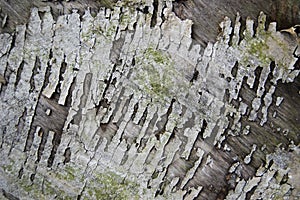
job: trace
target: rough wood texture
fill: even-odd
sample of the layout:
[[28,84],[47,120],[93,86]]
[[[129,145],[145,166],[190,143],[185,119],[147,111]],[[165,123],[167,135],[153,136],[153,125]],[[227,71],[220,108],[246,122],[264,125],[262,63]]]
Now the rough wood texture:
[[6,81],[1,81],[0,122],[0,185],[2,196],[11,199],[61,199],[65,198],[90,199],[251,199],[299,198],[299,127],[300,95],[299,60],[292,55],[296,45],[289,36],[276,31],[276,22],[265,27],[266,16],[261,12],[255,31],[252,19],[247,19],[245,31],[241,31],[240,17],[232,24],[228,17],[220,25],[220,33],[216,43],[209,43],[205,49],[191,40],[192,20],[180,20],[173,11],[172,1],[149,1],[138,4],[117,3],[113,10],[103,8],[94,16],[87,9],[82,16],[76,10],[54,19],[49,8],[33,8],[27,25],[18,26],[13,34],[4,33],[0,35],[1,57],[0,73]]
[[[247,17],[255,19],[262,10],[267,16],[267,22],[276,21],[279,29],[290,27],[296,24],[300,24],[300,4],[299,0],[239,0],[238,4],[235,0],[212,0],[208,1],[196,0],[175,0],[173,6],[173,11],[182,19],[190,19],[193,21],[192,34],[193,39],[203,47],[206,47],[207,43],[216,41],[216,37],[219,32],[218,25],[223,19],[226,16],[233,20],[234,20],[237,12],[239,12],[242,18],[242,32],[245,27],[244,23]],[[15,29],[16,25],[27,23],[30,13],[30,9],[33,7],[37,7],[50,6],[52,10],[52,14],[55,19],[60,15],[72,13],[72,9],[78,9],[81,14],[88,6],[91,10],[91,14],[95,14],[99,9],[99,7],[104,6],[111,8],[116,0],[33,0],[28,1],[20,0],[0,0],[0,22],[3,26],[0,26],[0,31],[11,32]],[[140,4],[144,1],[124,0],[125,4],[134,2]]]
[[[254,20],[262,10],[267,16],[267,22],[276,21],[278,29],[290,27],[296,24],[300,24],[300,0],[284,0],[286,1],[278,0],[238,0],[238,4],[236,0],[212,0],[208,1],[198,0],[176,0],[174,4],[174,12],[182,19],[191,19],[194,23],[192,37],[203,46],[206,46],[207,42],[215,42],[216,36],[219,30],[217,29],[218,25],[223,19],[226,16],[233,20],[234,20],[237,12],[239,12],[242,19],[241,21],[242,25],[241,30],[244,31],[245,26],[244,22],[248,16]],[[255,21],[255,27],[257,24]]]

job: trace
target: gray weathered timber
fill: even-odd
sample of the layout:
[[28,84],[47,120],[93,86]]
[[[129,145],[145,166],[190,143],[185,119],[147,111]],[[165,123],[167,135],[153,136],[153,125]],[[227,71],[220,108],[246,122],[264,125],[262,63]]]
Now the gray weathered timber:
[[[234,20],[237,12],[239,12],[242,18],[242,25],[241,29],[244,30],[244,22],[247,17],[255,19],[262,10],[267,16],[267,22],[276,21],[278,29],[288,28],[295,24],[300,24],[300,0],[239,0],[238,2],[235,0],[212,0],[208,1],[198,0],[173,0],[173,11],[182,19],[190,19],[193,21],[192,34],[192,38],[204,48],[208,42],[214,42],[218,33],[218,25],[223,19],[226,16],[233,20]],[[30,9],[33,7],[39,7],[50,6],[54,18],[56,19],[59,15],[72,13],[72,9],[78,9],[80,13],[83,13],[86,8],[89,7],[92,14],[96,14],[101,6],[112,8],[116,0],[29,0],[0,0],[0,32],[11,32],[15,29],[16,25],[27,23],[30,13]],[[140,4],[144,1],[130,0],[123,0],[124,4],[131,7],[136,7],[132,4]],[[158,1],[153,1],[154,9],[156,6]]]
[[[235,17],[237,12],[239,12],[242,18],[241,22],[242,24],[241,30],[243,31],[245,27],[244,21],[248,17],[253,19],[257,17],[262,10],[267,16],[267,21],[269,22],[276,21],[279,29],[290,27],[296,24],[300,24],[300,0],[238,0],[240,1],[232,0],[212,0],[208,1],[198,0],[175,0],[174,7],[174,12],[182,19],[190,19],[194,21],[192,37],[197,41],[204,46],[206,46],[207,42],[215,42],[216,36],[218,33],[218,25],[222,20],[226,16],[233,20]],[[256,21],[254,25],[257,25]]]
[[4,33],[0,35],[0,73],[2,77],[0,95],[0,179],[1,197],[11,199],[203,199],[278,199],[299,198],[299,103],[300,95],[299,60],[292,56],[296,46],[290,36],[276,31],[276,23],[269,24],[266,31],[266,17],[262,12],[258,17],[258,27],[253,29],[254,20],[247,18],[245,31],[241,31],[240,15],[233,24],[227,16],[220,24],[220,33],[215,43],[209,43],[205,49],[191,40],[192,20],[180,20],[172,10],[172,1],[159,1],[155,4],[150,0],[129,6],[119,1],[113,9],[103,8],[94,16],[88,9],[82,15],[76,10],[54,19],[49,7],[33,8],[27,25],[19,25],[13,34]]

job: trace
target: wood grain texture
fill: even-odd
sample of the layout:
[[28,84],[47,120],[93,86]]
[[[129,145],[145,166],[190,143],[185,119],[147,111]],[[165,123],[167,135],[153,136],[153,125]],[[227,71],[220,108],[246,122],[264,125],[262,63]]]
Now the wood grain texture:
[[[0,169],[1,197],[16,199],[61,199],[65,198],[78,199],[250,199],[299,198],[299,103],[299,60],[292,55],[296,45],[289,42],[288,36],[276,31],[276,23],[266,23],[267,16],[262,12],[255,21],[249,18],[244,22],[239,15],[233,23],[227,16],[219,23],[220,31],[215,43],[208,42],[205,48],[192,39],[193,21],[178,19],[171,1],[148,1],[141,3],[119,1],[112,9],[104,8],[95,13],[88,9],[83,12],[76,10],[54,17],[50,7],[33,8],[26,25],[17,26],[13,33],[1,33],[0,72],[7,84],[0,84]],[[246,24],[244,30],[240,23]]]

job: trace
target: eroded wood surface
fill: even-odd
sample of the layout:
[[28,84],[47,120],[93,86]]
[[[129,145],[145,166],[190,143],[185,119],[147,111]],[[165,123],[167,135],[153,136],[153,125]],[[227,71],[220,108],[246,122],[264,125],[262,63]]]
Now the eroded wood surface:
[[49,7],[33,9],[27,25],[17,26],[15,33],[1,33],[0,73],[6,81],[1,83],[0,146],[1,159],[0,164],[0,186],[3,196],[8,198],[47,199],[61,198],[94,199],[222,199],[297,198],[299,194],[299,147],[299,69],[299,60],[292,55],[295,45],[289,42],[288,36],[276,31],[276,22],[265,27],[266,17],[262,12],[258,18],[258,27],[254,30],[254,20],[247,19],[245,31],[241,32],[240,16],[233,24],[228,17],[220,24],[221,33],[215,43],[209,43],[205,49],[191,40],[192,21],[179,19],[173,11],[172,1],[149,1],[141,5],[118,3],[113,10],[103,8],[94,16],[87,9],[83,15],[75,10],[54,20]]

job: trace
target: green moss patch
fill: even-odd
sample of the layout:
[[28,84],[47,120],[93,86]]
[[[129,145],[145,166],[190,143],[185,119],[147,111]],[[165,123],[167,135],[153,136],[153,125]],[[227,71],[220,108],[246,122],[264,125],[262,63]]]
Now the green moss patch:
[[139,195],[138,194],[138,190],[139,186],[136,184],[132,182],[125,180],[120,176],[114,173],[110,172],[111,173],[100,174],[96,175],[93,179],[89,181],[85,189],[85,192],[83,196],[83,199],[90,199],[105,200],[109,199],[120,200],[129,200],[140,199]]
[[135,68],[134,80],[137,84],[140,89],[149,96],[153,100],[161,102],[162,101],[169,100],[174,95],[175,83],[173,78],[177,76],[177,72],[174,68],[174,63],[169,55],[165,52],[151,48],[147,48],[141,56],[137,57],[137,62]]

